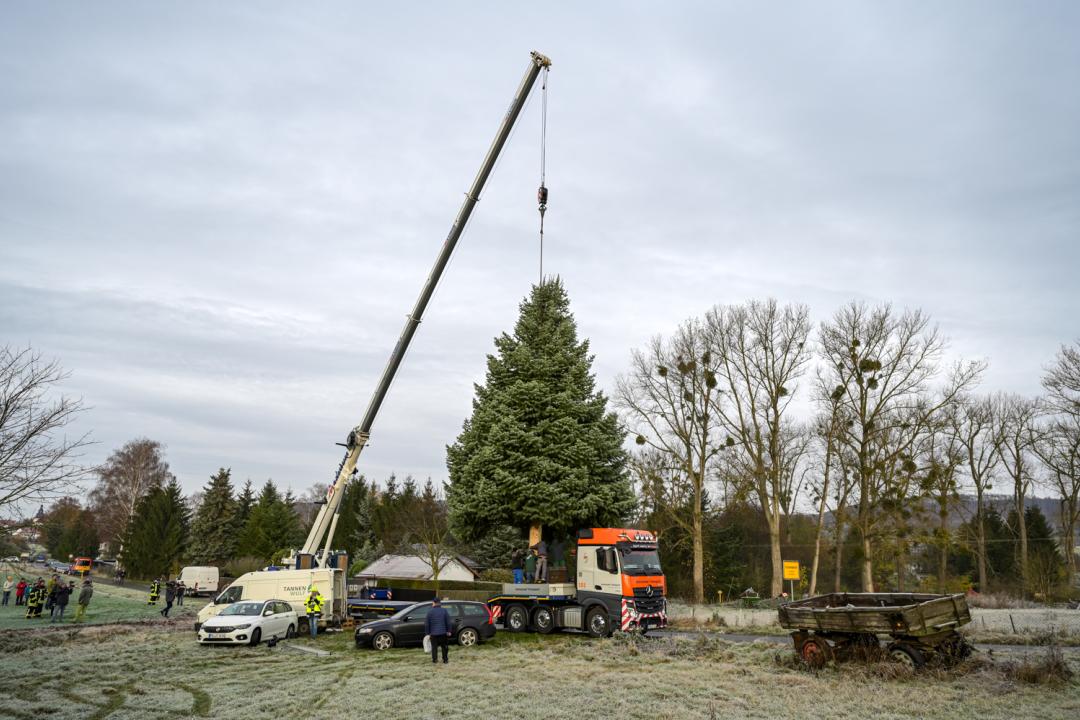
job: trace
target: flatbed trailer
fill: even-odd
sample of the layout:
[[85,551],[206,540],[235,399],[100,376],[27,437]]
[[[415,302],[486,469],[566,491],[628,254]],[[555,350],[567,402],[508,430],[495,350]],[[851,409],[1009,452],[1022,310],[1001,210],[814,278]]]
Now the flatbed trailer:
[[796,653],[811,666],[820,666],[833,659],[867,658],[881,651],[880,635],[891,638],[885,650],[892,659],[914,668],[921,667],[934,656],[951,663],[971,655],[971,647],[957,629],[972,620],[964,594],[941,595],[917,593],[830,593],[783,605],[778,609],[780,626],[790,630]]
[[389,617],[401,610],[414,605],[416,601],[403,601],[349,598],[347,604],[347,614],[354,621],[364,622]]

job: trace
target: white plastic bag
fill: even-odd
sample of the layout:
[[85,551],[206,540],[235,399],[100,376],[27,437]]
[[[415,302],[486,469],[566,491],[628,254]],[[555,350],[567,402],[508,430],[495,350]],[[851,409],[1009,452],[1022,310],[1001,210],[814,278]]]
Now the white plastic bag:
[[423,648],[426,653],[430,653],[432,648],[432,641],[430,635],[425,635],[423,639]]

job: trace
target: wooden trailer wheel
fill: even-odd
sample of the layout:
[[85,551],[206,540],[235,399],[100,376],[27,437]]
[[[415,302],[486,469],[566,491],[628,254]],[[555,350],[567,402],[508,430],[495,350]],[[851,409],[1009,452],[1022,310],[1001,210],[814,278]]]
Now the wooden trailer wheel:
[[800,658],[810,667],[815,668],[821,668],[828,662],[832,655],[830,647],[824,639],[816,637],[810,637],[803,642],[799,651]]

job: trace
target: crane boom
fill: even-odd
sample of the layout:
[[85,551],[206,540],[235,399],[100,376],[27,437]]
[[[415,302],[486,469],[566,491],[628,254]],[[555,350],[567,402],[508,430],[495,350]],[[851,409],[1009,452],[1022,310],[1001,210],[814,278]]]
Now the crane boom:
[[494,139],[456,217],[432,269],[410,314],[373,394],[361,423],[350,432],[345,443],[346,453],[338,469],[335,481],[328,489],[326,503],[322,506],[300,553],[314,554],[326,539],[320,564],[324,565],[332,539],[333,529],[345,486],[355,469],[358,458],[368,440],[371,428],[443,272],[480,196],[482,190],[539,74],[552,63],[547,57],[534,51],[529,66],[505,115]]

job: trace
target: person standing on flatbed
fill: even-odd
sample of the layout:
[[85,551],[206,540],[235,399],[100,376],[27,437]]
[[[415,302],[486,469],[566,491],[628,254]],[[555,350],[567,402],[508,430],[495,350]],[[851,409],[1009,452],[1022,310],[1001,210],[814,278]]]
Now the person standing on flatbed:
[[535,580],[537,561],[537,557],[535,553],[532,549],[528,549],[524,564],[525,568],[525,583],[533,583]]

